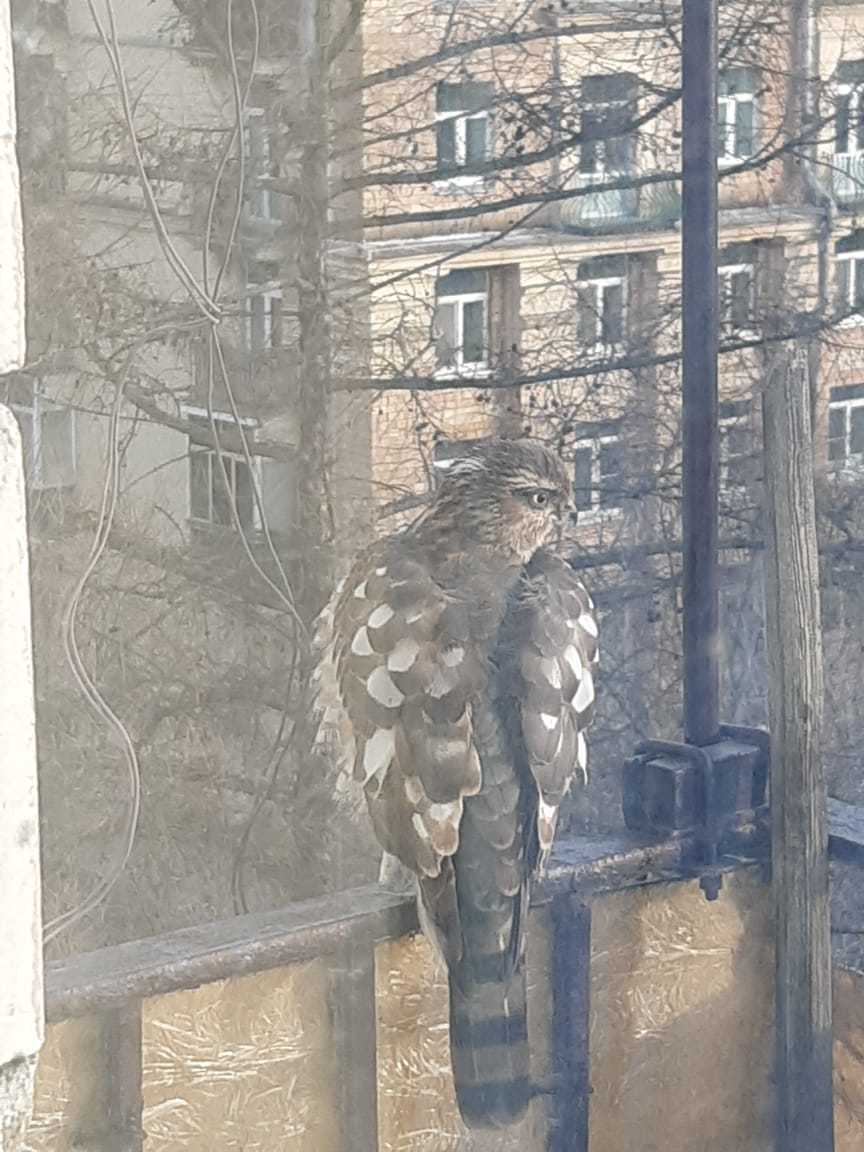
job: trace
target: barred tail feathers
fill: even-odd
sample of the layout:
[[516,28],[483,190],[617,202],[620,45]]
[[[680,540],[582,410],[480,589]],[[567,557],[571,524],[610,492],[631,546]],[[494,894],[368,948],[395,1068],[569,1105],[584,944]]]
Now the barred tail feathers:
[[455,1092],[462,1117],[468,1127],[502,1128],[513,1124],[526,1112],[530,1097],[530,1065],[527,1031],[525,967],[520,963],[510,974],[509,979],[480,982],[464,977],[458,970],[450,973],[450,1043]]

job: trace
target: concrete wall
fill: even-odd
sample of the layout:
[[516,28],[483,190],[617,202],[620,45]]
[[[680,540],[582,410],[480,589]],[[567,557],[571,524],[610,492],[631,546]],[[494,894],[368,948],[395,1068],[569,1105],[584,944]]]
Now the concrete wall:
[[[11,413],[0,404],[0,882],[3,888],[3,926],[0,932],[0,1149],[12,1149],[29,1117],[35,1059],[41,1045],[43,1030],[39,842],[28,565],[22,451],[17,425]],[[17,368],[24,356],[24,278],[17,163],[15,151],[16,122],[8,3],[0,3],[0,372]]]

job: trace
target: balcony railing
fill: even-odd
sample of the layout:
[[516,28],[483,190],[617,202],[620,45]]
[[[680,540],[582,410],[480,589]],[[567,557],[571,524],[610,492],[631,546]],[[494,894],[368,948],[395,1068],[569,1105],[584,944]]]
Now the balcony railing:
[[[399,1148],[433,1152],[494,1148],[499,1152],[583,1152],[590,1147],[636,1147],[688,1152],[710,1131],[713,1148],[768,1147],[771,1109],[771,1008],[773,996],[771,896],[763,869],[765,840],[755,826],[738,828],[719,862],[727,880],[719,901],[707,902],[693,877],[700,833],[650,841],[630,833],[566,841],[559,846],[532,907],[528,959],[532,1059],[537,1095],[526,1121],[485,1141],[466,1133],[455,1110],[448,1068],[446,985],[416,927],[413,900],[372,887],[122,945],[49,966],[45,979],[49,1034],[40,1060],[34,1118],[26,1141],[29,1152],[74,1146],[94,1152],[179,1149],[213,1152],[242,1147],[265,1152],[374,1152]],[[844,969],[835,1010],[835,1039],[844,1061],[836,1108],[852,1135],[838,1138],[838,1152],[859,1148],[855,1105],[864,1095],[857,1003],[864,986],[857,940],[847,936],[834,964]],[[831,855],[858,863],[864,858],[864,817],[858,808],[830,802]]]
[[[578,194],[562,202],[561,217],[564,226],[608,230],[641,224],[673,223],[680,218],[680,193],[677,183],[671,180],[620,188],[604,189],[602,185],[627,180],[627,173],[607,173],[587,178]],[[592,190],[593,185],[599,186],[597,191]]]
[[840,204],[852,204],[864,200],[864,153],[835,154],[826,161],[830,187],[835,200]]

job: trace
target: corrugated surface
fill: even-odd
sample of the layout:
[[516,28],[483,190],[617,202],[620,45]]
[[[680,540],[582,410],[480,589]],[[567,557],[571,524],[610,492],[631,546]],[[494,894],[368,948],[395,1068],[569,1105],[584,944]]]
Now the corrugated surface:
[[[508,1133],[469,1132],[461,1122],[453,1093],[449,1056],[447,990],[446,976],[422,935],[380,945],[376,953],[378,1013],[379,1139],[381,1152],[541,1152],[545,1147],[545,1110],[542,1101],[534,1100],[525,1120]],[[533,913],[528,959],[529,981],[529,1026],[533,1076],[541,1083],[548,1074],[548,1008],[551,998],[548,987],[548,938],[546,914]]]
[[591,1029],[592,1089],[590,1120],[591,1152],[613,1152],[630,1147],[643,1152],[764,1152],[770,1151],[773,963],[770,890],[749,873],[728,877],[719,901],[708,904],[695,882],[637,889],[608,896],[594,905],[592,929]]
[[148,1152],[217,1152],[242,1149],[246,1152],[336,1152],[338,1137],[325,969],[317,963],[211,984],[147,1001],[143,1016],[144,1125]]

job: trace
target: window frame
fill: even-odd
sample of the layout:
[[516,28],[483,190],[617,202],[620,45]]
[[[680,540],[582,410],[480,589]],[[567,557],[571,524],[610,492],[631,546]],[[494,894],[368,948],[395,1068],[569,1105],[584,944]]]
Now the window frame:
[[[8,406],[20,423],[25,419],[29,422],[29,465],[25,474],[26,487],[32,491],[46,491],[67,490],[75,487],[78,480],[78,449],[77,426],[74,408],[49,402],[41,394],[36,379],[29,383],[31,402],[27,404],[9,400]],[[44,463],[42,455],[43,412],[62,412],[68,420],[69,455],[71,463],[71,479],[62,483],[49,483],[44,476]]]
[[[454,350],[454,364],[450,365],[437,364],[435,375],[439,378],[481,378],[491,374],[490,354],[491,350],[489,269],[454,269],[454,271],[478,271],[484,273],[486,280],[485,290],[481,292],[453,292],[439,295],[436,291],[433,328],[435,339],[437,360],[437,343],[441,335],[438,319],[439,310],[442,306],[455,307],[456,311]],[[464,318],[465,306],[472,303],[483,303],[483,312],[484,354],[481,361],[464,361]]]
[[845,97],[849,97],[846,132],[847,142],[854,139],[855,147],[839,151],[839,131],[835,133],[834,150],[834,156],[838,158],[850,158],[864,154],[864,106],[864,79],[857,81],[842,81],[837,84],[836,116],[839,121],[839,101]]
[[[274,209],[274,195],[272,189],[259,183],[263,175],[271,178],[278,175],[272,152],[272,138],[271,127],[267,120],[267,110],[259,106],[247,107],[245,114],[246,120],[245,127],[248,143],[246,159],[248,167],[245,195],[248,215],[251,220],[270,223],[277,223],[279,218]],[[253,146],[253,132],[258,130],[264,145],[262,156],[256,156]],[[256,203],[266,205],[266,211],[260,212],[255,210]]]
[[[853,385],[850,390],[861,395],[835,395],[832,399],[830,393],[827,412],[828,422],[826,429],[826,456],[829,470],[836,473],[849,472],[864,473],[864,451],[852,453],[850,449],[851,444],[852,426],[851,413],[857,409],[864,409],[864,386]],[[830,436],[830,414],[838,411],[844,414],[844,431],[843,435],[844,453],[841,459],[831,459],[830,454],[831,441],[838,438]]]
[[[216,448],[208,444],[197,444],[191,435],[187,433],[187,520],[193,527],[211,530],[238,530],[233,515],[227,524],[214,518],[214,466],[217,454]],[[263,501],[263,474],[261,458],[253,453],[250,446],[250,457],[248,461],[244,452],[222,446],[219,451],[226,465],[230,480],[230,497],[239,521],[240,515],[236,497],[237,485],[237,463],[249,469],[252,488],[252,524],[240,524],[244,533],[259,532],[262,528],[259,504]],[[192,483],[192,457],[205,452],[208,458],[207,502],[209,515],[204,517],[193,514]],[[238,430],[238,422],[232,413],[217,411],[209,412],[206,408],[184,405],[181,411],[183,418],[193,423],[199,422],[212,433],[211,416],[213,421],[232,431]],[[247,441],[252,440],[259,425],[254,418],[241,418],[239,424],[246,433]]]
[[[850,266],[847,274],[846,297],[843,303],[850,311],[838,320],[837,327],[856,327],[864,325],[864,290],[862,290],[862,300],[856,312],[856,285],[857,277],[855,265],[860,264],[864,265],[864,246],[846,251],[839,251],[835,249],[834,256],[835,266],[843,263]],[[837,298],[840,294],[838,285]],[[839,268],[835,268],[835,272],[839,272]]]
[[[728,433],[735,430],[743,430],[752,435],[753,431],[752,416],[752,404],[746,400],[720,402],[718,414],[718,482],[720,492],[738,497],[749,489],[749,483],[747,479],[732,480],[732,471],[737,461],[752,459],[748,453],[730,454],[728,450]],[[741,475],[742,471],[738,468],[737,475]]]
[[[718,150],[718,165],[726,167],[735,165],[750,159],[758,152],[757,138],[759,129],[759,106],[757,98],[755,76],[751,68],[743,68],[735,70],[748,73],[753,79],[753,91],[728,92],[721,91],[723,84],[723,73],[719,77],[717,101],[718,105],[718,135],[720,146]],[[739,142],[738,107],[745,104],[751,105],[751,150],[743,155],[739,150]],[[727,113],[724,119],[721,109],[725,107]]]
[[[626,344],[628,313],[628,274],[625,270],[619,274],[600,276],[578,277],[577,288],[579,295],[586,289],[593,291],[595,306],[592,313],[596,338],[585,350],[594,357],[609,357],[621,352]],[[621,315],[620,319],[621,337],[618,341],[608,342],[603,339],[605,323],[605,307],[597,305],[604,301],[607,290],[616,287],[621,288]],[[583,305],[581,297],[577,302],[580,311]],[[581,315],[579,321],[581,328]]]
[[[718,279],[718,318],[721,335],[742,338],[754,338],[758,335],[755,321],[756,312],[757,266],[755,259],[747,260],[738,260],[727,263],[722,262],[723,254],[721,250],[717,269]],[[734,310],[734,298],[731,288],[733,277],[742,273],[749,273],[748,302],[748,317],[750,322],[740,327],[736,325],[731,315]],[[729,281],[729,308],[730,316],[728,324],[724,317],[723,281]]]
[[[481,173],[460,174],[458,169],[466,167],[469,163],[467,154],[469,122],[484,123],[484,155],[480,161],[472,160],[470,164],[490,162],[493,157],[493,117],[490,108],[473,109],[466,107],[444,110],[436,108],[435,121],[436,167],[449,173],[435,180],[433,186],[436,191],[463,191],[482,190],[486,185],[489,174]],[[452,162],[441,162],[439,135],[441,125],[452,121],[454,126],[454,158]]]
[[[281,306],[283,298],[283,290],[281,285],[276,284],[274,277],[258,282],[247,282],[246,288],[245,331],[246,351],[251,356],[266,354],[282,349],[281,335],[278,343],[273,343],[274,321],[274,303],[279,302],[279,325],[281,331]],[[252,303],[256,299],[264,300],[263,323],[264,343],[257,348],[253,342],[255,318]]]
[[574,441],[572,447],[574,479],[574,503],[576,499],[575,486],[576,453],[587,449],[591,450],[591,502],[589,507],[577,507],[576,527],[593,524],[619,516],[623,513],[623,494],[618,497],[616,503],[604,504],[600,502],[599,495],[602,491],[603,474],[601,468],[602,455],[600,449],[605,444],[623,444],[623,439],[620,428],[587,436],[581,436]]
[[[612,178],[633,175],[638,165],[637,149],[638,145],[638,133],[634,131],[629,133],[610,134],[593,138],[588,142],[593,146],[594,156],[591,168],[583,168],[585,142],[579,146],[579,181],[586,185],[604,178]],[[600,123],[612,121],[616,112],[625,111],[639,102],[635,84],[633,92],[617,99],[582,99],[580,113],[580,132],[584,132],[584,117],[588,112]],[[610,142],[625,138],[629,145],[629,155],[625,166],[617,167],[609,164],[607,153]],[[602,76],[605,80],[628,75],[628,73],[609,73]]]

